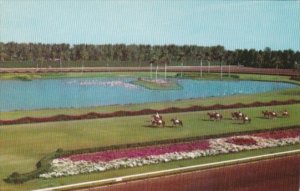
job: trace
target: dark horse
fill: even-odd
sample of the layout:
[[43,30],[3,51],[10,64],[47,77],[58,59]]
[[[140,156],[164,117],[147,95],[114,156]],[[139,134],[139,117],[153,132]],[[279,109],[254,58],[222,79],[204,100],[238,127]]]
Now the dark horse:
[[221,120],[223,117],[220,113],[216,112],[208,112],[207,115],[209,116],[210,120]]
[[289,117],[289,112],[286,110],[285,109],[282,113],[282,117]]
[[155,126],[160,127],[160,126],[164,127],[165,125],[165,121],[164,121],[161,119],[157,120],[153,119],[151,121],[152,126]]
[[183,127],[183,122],[181,120],[172,118],[171,121],[173,122],[173,126],[174,126],[178,125]]
[[251,118],[246,115],[243,115],[242,118],[244,125],[246,122],[251,123]]
[[233,120],[238,120],[242,119],[243,115],[243,113],[239,111],[237,112],[232,112],[231,115]]
[[273,119],[277,117],[279,115],[275,112],[273,111],[269,111],[265,110],[267,111],[262,111],[262,113],[264,116],[264,117],[268,118],[272,118]]

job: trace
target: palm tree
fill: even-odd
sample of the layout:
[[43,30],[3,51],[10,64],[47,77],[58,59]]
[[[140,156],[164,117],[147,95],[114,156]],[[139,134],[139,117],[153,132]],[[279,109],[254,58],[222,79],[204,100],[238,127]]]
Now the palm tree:
[[[177,59],[180,63],[181,61],[181,67],[183,67],[184,63],[185,58],[186,60],[186,55],[182,52],[180,53],[179,54],[179,55]],[[181,68],[181,77],[183,77],[182,70]]]
[[163,64],[165,68],[165,79],[166,81],[167,71],[167,66],[170,65],[170,59],[168,54],[166,53],[165,55],[160,58],[159,62],[162,66]]
[[158,60],[156,55],[154,54],[151,59],[149,63],[150,63],[151,67],[151,80],[152,78],[152,66],[153,64],[157,64],[156,71],[156,82],[157,80],[158,63]]

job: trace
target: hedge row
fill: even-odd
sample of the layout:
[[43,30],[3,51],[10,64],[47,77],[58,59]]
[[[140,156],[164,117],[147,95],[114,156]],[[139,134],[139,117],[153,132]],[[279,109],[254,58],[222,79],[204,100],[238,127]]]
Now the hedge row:
[[289,79],[293,80],[300,81],[300,75],[296,75],[298,76],[293,76]]
[[86,114],[78,115],[66,115],[62,114],[48,117],[43,117],[39,118],[35,117],[25,117],[13,120],[0,120],[0,125],[24,124],[29,123],[55,122],[58,121],[81,120],[87,119],[108,118],[113,117],[132,116],[152,114],[157,112],[162,113],[170,113],[187,112],[200,111],[211,110],[228,109],[241,108],[252,107],[269,106],[284,105],[291,104],[300,103],[300,100],[291,99],[291,100],[282,101],[278,101],[274,100],[269,102],[255,102],[247,104],[239,103],[228,105],[217,104],[209,106],[193,106],[185,108],[172,107],[160,110],[146,109],[135,111],[118,111],[110,113],[103,113],[91,112]]
[[55,152],[49,154],[40,160],[36,165],[37,169],[29,173],[21,174],[14,172],[3,181],[8,182],[6,183],[20,184],[30,180],[38,178],[40,174],[47,173],[50,169],[51,165],[51,161],[56,158],[65,157],[76,154],[80,154],[96,152],[111,150],[117,150],[129,148],[133,148],[158,145],[169,144],[188,142],[197,140],[214,138],[221,137],[225,137],[234,136],[252,133],[268,132],[282,130],[292,129],[296,128],[300,128],[300,125],[284,127],[273,129],[265,129],[250,131],[239,132],[227,133],[219,135],[211,135],[181,138],[164,140],[144,142],[140,143],[136,143],[116,145],[105,146],[105,147],[90,148],[74,150],[70,150],[64,151],[60,148]]

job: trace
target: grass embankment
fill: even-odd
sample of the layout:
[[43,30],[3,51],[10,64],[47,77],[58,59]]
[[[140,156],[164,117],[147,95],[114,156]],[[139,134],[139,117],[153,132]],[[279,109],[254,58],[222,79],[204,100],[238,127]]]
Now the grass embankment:
[[[190,72],[188,73],[184,72],[182,78],[192,79],[203,80],[243,80],[262,81],[281,82],[291,83],[300,85],[300,81],[291,79],[291,77],[289,76],[268,75],[248,74],[230,74],[230,75],[226,73],[221,77],[220,73],[203,73],[202,76],[198,73],[200,72]],[[180,76],[179,73],[178,76]]]
[[[262,108],[253,108],[241,109],[241,111],[252,117],[252,123],[244,125],[235,121],[229,119],[231,110],[225,110],[221,111],[225,118],[222,122],[217,122],[209,121],[205,112],[193,112],[162,115],[167,123],[167,128],[154,128],[148,127],[150,116],[121,117],[115,118],[92,120],[61,122],[5,126],[0,127],[0,138],[1,142],[0,153],[0,179],[2,180],[15,171],[22,173],[29,172],[35,169],[36,162],[46,155],[60,148],[67,150],[71,150],[84,148],[99,147],[109,145],[133,143],[178,138],[220,134],[232,132],[240,132],[253,130],[278,128],[284,126],[300,125],[300,104],[292,105],[267,107],[263,109],[266,109],[278,111],[286,109],[292,114],[289,118],[279,118],[275,120],[263,119],[261,113]],[[261,153],[273,152],[299,148],[299,144],[294,146],[283,147],[259,151],[254,151],[222,156],[212,157],[188,161],[184,161],[167,164],[155,165],[132,169],[113,170],[109,172],[47,180],[34,180],[21,185],[9,185],[1,181],[0,188],[4,190],[22,190],[66,184],[129,174],[145,172],[155,170],[201,163],[250,155]],[[169,127],[171,124],[170,119],[175,116],[183,120],[184,124],[184,128],[173,128]]]
[[133,84],[141,86],[147,89],[154,90],[178,90],[183,88],[175,81],[173,80],[167,80],[163,83],[156,82],[155,80],[147,80],[139,79],[137,80],[132,82]]
[[[149,73],[145,72],[136,72],[138,73],[130,72],[89,72],[79,73],[65,73],[61,72],[63,73],[38,73],[26,74],[10,73],[6,73],[0,74],[0,80],[23,80],[25,77],[27,80],[42,79],[47,79],[68,78],[88,78],[107,77],[136,77],[134,78],[141,77],[149,77]],[[169,72],[167,76],[168,77],[174,77],[177,73]],[[164,77],[164,73],[158,73],[158,77],[160,78]]]

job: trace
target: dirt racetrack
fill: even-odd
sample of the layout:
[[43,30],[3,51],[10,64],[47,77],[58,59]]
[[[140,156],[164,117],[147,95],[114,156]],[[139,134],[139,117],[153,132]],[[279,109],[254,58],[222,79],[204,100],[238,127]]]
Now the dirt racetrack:
[[198,171],[154,178],[133,181],[92,188],[80,189],[80,191],[203,191],[279,191],[296,191],[300,190],[300,154],[292,156],[243,164],[237,165]]

